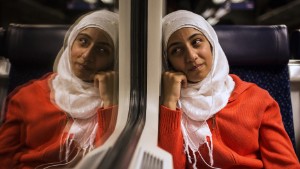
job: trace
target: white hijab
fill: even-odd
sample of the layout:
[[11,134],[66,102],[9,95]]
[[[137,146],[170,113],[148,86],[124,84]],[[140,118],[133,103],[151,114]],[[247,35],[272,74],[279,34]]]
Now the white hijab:
[[[229,75],[229,65],[226,57],[218,41],[217,35],[212,27],[205,19],[198,15],[189,11],[180,10],[166,15],[163,19],[163,44],[164,52],[166,55],[167,44],[170,37],[175,31],[185,27],[191,27],[196,29],[203,33],[209,41],[212,47],[213,63],[212,69],[205,79],[195,84],[188,84],[186,88],[181,88],[181,95],[178,104],[182,109],[183,113],[181,121],[181,127],[185,144],[185,151],[191,164],[191,159],[188,148],[192,149],[195,160],[194,167],[196,169],[196,159],[195,153],[198,152],[203,161],[209,166],[213,166],[213,145],[212,134],[206,121],[217,113],[223,108],[225,107],[234,88],[235,84],[231,77]],[[206,144],[209,150],[210,161],[209,164],[203,159],[201,154],[198,150],[201,145]],[[166,60],[168,56],[164,56]],[[206,138],[209,137],[210,141]]]
[[[75,140],[84,151],[93,149],[94,141],[98,127],[97,111],[102,105],[102,101],[99,95],[98,89],[94,87],[94,84],[85,82],[75,76],[71,69],[70,60],[71,48],[73,43],[79,32],[90,27],[98,28],[105,31],[112,38],[115,48],[115,62],[118,43],[118,14],[104,10],[100,10],[98,11],[92,12],[85,15],[80,18],[74,23],[65,36],[65,41],[63,51],[57,57],[58,60],[57,75],[52,81],[54,102],[74,120],[69,132],[67,141],[71,141]],[[67,154],[68,152],[68,144],[67,146]]]

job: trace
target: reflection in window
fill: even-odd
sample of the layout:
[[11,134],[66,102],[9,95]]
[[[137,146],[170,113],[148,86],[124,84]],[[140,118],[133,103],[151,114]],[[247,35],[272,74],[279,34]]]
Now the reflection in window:
[[[57,55],[55,63],[53,56],[47,56],[47,50],[53,51],[51,40],[57,43],[57,39],[51,37],[43,38],[50,32],[56,35],[65,27],[54,25],[18,25],[14,32],[10,28],[7,35],[9,47],[13,49],[9,59],[12,59],[10,77],[20,77],[9,79],[17,81],[26,77],[15,74],[37,72],[44,68],[52,67],[54,61],[54,69],[46,70],[48,72],[31,79],[27,79],[11,92],[7,100],[5,111],[6,117],[0,128],[0,163],[5,168],[32,167],[36,168],[57,167],[74,167],[81,158],[96,148],[104,144],[114,130],[116,121],[118,104],[118,14],[104,10],[97,11],[86,14],[73,24],[65,35],[65,41]],[[10,38],[15,36],[19,38]]]

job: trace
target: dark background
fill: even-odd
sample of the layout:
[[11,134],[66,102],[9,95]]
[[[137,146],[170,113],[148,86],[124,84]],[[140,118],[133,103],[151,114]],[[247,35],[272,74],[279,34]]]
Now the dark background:
[[[204,17],[218,20],[211,24],[231,24],[254,25],[262,25],[283,24],[287,25],[289,31],[300,28],[300,0],[245,0],[237,3],[238,0],[222,0],[225,2],[218,4],[214,3],[221,0],[166,0],[166,13],[180,9],[185,9],[203,15],[206,10],[211,9],[211,13]],[[92,10],[104,8],[115,11],[118,9],[117,0],[111,3],[107,3],[101,0],[89,0],[85,1],[83,0],[0,0],[0,27],[6,28],[9,23],[36,24],[68,24],[73,23],[76,18],[82,14]],[[221,15],[217,14],[222,10],[226,9],[226,13]],[[88,3],[87,1],[93,1],[93,3]]]

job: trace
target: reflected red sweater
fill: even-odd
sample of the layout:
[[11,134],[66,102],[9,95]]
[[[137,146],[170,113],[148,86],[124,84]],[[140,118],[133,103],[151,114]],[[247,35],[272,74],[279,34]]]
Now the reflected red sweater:
[[[244,82],[235,75],[231,75],[235,83],[235,88],[229,99],[228,104],[212,118],[208,120],[208,124],[212,133],[214,167],[227,168],[231,169],[236,168],[240,169],[253,168],[282,169],[300,169],[299,162],[296,156],[290,140],[285,130],[283,125],[279,107],[276,101],[266,91],[251,83]],[[181,130],[180,123],[182,112],[179,108],[175,111],[166,108],[168,107],[161,106],[160,111],[158,145],[173,155],[173,164],[175,169],[193,168],[186,158],[184,151],[184,143]],[[199,151],[209,165],[208,149],[203,144],[199,149]],[[208,168],[197,153],[197,168],[200,169]]]
[[[50,74],[38,80],[32,81],[20,87],[11,93],[8,100],[5,122],[1,125],[0,132],[0,169],[12,169],[21,168],[25,169],[33,168],[42,164],[58,161],[61,141],[67,123],[71,120],[66,113],[59,109],[50,100],[50,94],[49,81],[56,75]],[[96,138],[97,145],[102,144],[114,128],[108,123],[112,120],[115,121],[115,114],[117,109],[117,105],[112,107],[98,110],[98,123],[99,127]]]

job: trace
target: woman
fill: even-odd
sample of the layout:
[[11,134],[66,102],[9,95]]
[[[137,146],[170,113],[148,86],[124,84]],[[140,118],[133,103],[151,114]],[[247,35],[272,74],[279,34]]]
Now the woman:
[[170,68],[163,75],[163,97],[160,109],[160,117],[159,146],[173,155],[173,164],[176,169],[189,168],[287,168],[300,168],[299,162],[296,156],[290,140],[284,128],[281,118],[279,106],[273,98],[267,92],[254,84],[243,81],[236,75],[229,75],[229,66],[225,55],[218,41],[217,35],[211,26],[200,16],[191,12],[180,10],[169,14],[163,18],[163,42],[164,56]]
[[116,118],[117,103],[115,87],[117,87],[116,74],[114,70],[116,58],[118,42],[118,15],[114,13],[104,10],[100,10],[85,15],[78,20],[70,29],[66,35],[66,41],[62,52],[58,56],[58,60],[57,73],[51,73],[46,75],[41,79],[32,81],[16,89],[10,94],[7,104],[6,119],[0,130],[0,160],[1,168],[36,168],[67,167],[73,166],[87,153],[103,143],[113,131]]

